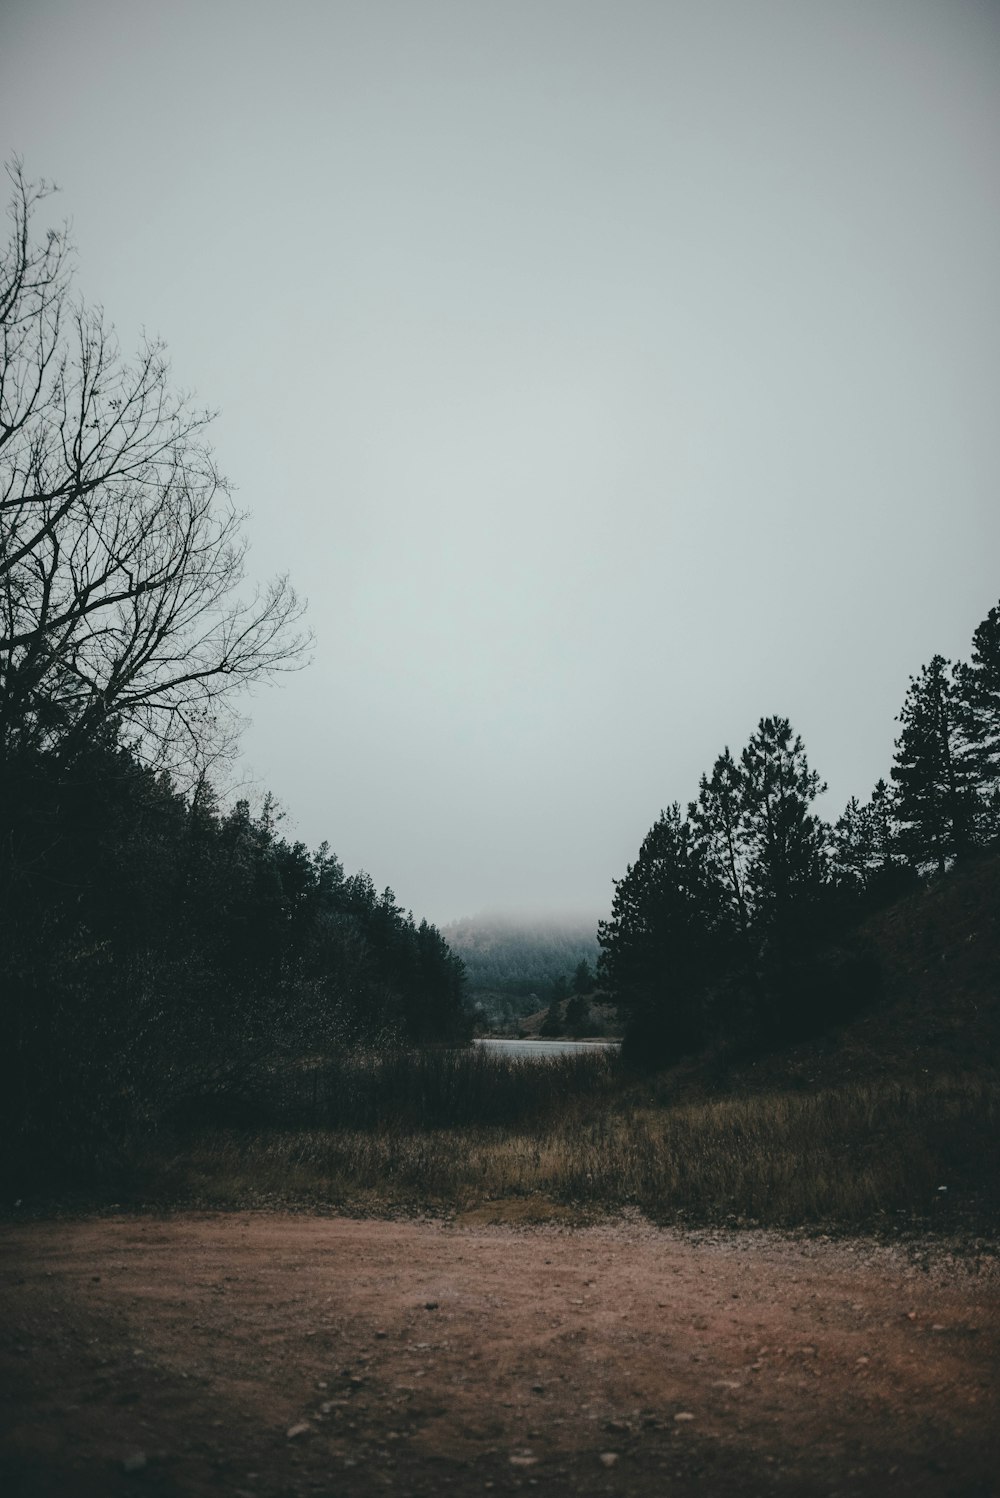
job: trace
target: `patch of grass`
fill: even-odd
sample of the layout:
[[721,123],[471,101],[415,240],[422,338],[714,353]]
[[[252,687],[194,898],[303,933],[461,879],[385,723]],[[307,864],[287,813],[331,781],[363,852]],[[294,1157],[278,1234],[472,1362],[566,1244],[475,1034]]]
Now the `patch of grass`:
[[566,1053],[541,1060],[524,1061],[476,1046],[463,1050],[428,1048],[416,1051],[375,1051],[344,1055],[317,1068],[312,1084],[302,1077],[299,1090],[312,1086],[316,1119],[329,1126],[370,1128],[390,1124],[417,1129],[459,1127],[518,1126],[528,1119],[564,1110],[580,1100],[606,1096],[619,1082],[621,1074],[617,1050]]
[[659,1104],[652,1089],[621,1077],[615,1058],[596,1055],[526,1065],[477,1051],[359,1059],[322,1074],[330,1092],[316,1095],[327,1117],[311,1126],[197,1132],[175,1150],[145,1148],[133,1163],[137,1190],[144,1200],[215,1206],[290,1205],[382,1212],[418,1209],[509,1220],[574,1214],[584,1217],[632,1206],[659,1222],[749,1222],[777,1226],[816,1224],[874,1227],[915,1223],[985,1231],[998,1217],[1000,1087],[995,1078],[966,1074],[845,1084],[813,1092],[765,1092],[726,1098]]

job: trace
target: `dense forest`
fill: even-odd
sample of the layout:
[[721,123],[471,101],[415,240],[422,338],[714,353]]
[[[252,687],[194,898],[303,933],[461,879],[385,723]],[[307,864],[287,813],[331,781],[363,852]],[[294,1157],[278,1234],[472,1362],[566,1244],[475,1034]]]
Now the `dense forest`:
[[928,878],[993,851],[1000,841],[1000,605],[974,631],[970,660],[952,663],[937,655],[912,678],[898,719],[900,726],[889,780],[880,779],[864,804],[853,798],[833,827],[812,810],[824,786],[787,718],[764,717],[738,757],[725,747],[684,812],[677,801],[661,813],[616,889],[611,917],[600,925],[600,978],[628,1015],[627,1051],[658,1063],[716,1043],[768,1046],[806,1036],[853,1014],[878,996],[879,968],[858,930],[864,918]]
[[233,1102],[281,1061],[373,1041],[407,1043],[465,1035],[461,966],[437,930],[400,910],[389,888],[379,894],[365,874],[347,875],[327,845],[313,851],[282,836],[280,814],[269,797],[255,814],[244,800],[225,808],[213,792],[211,771],[232,753],[239,727],[237,693],[301,663],[308,644],[300,603],[285,578],[256,589],[245,587],[243,526],[205,438],[210,417],[173,390],[163,347],[146,342],[132,360],[123,357],[101,311],[79,303],[72,286],[72,247],[65,228],[35,237],[33,221],[49,189],[27,181],[13,164],[12,236],[0,261],[0,894],[4,918],[0,965],[0,1121],[5,1149],[20,1160],[59,1158],[222,1097]]

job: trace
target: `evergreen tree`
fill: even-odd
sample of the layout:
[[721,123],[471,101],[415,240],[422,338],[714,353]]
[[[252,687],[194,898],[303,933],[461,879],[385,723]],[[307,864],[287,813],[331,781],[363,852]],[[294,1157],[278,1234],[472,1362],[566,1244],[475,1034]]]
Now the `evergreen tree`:
[[748,858],[746,816],[746,783],[744,775],[727,746],[714,765],[711,777],[701,776],[698,801],[689,805],[689,817],[705,864],[706,874],[722,893],[724,904],[728,905],[732,925],[746,936],[750,927]]
[[561,974],[554,978],[550,987],[550,1003],[560,1004],[566,1001],[570,994],[569,984],[564,974]]
[[962,672],[961,688],[971,711],[972,758],[978,777],[982,783],[991,787],[1000,780],[1000,605],[993,607],[974,632],[971,662]]
[[838,882],[859,890],[866,887],[872,860],[872,839],[870,807],[859,802],[857,797],[852,797],[834,827],[833,844],[833,869]]
[[901,849],[914,867],[934,865],[940,873],[975,844],[978,801],[976,793],[977,759],[969,744],[968,719],[960,683],[961,677],[942,656],[937,655],[912,678],[899,718],[902,727],[896,745],[891,775],[896,787],[896,808]]
[[897,869],[900,863],[894,802],[892,792],[884,779],[880,777],[873,791],[868,807],[869,847],[873,870],[878,875],[886,875]]
[[554,1037],[562,1034],[564,1026],[562,1007],[562,999],[553,993],[549,1003],[545,1018],[540,1028],[540,1035],[547,1037]]
[[969,768],[975,780],[978,794],[976,841],[984,845],[992,845],[1000,839],[1000,604],[992,609],[973,634],[971,663],[957,667],[956,690],[962,713],[962,726],[967,741]]
[[871,908],[900,895],[913,877],[900,852],[893,793],[883,778],[879,778],[869,801],[863,804],[853,797],[834,828],[832,869],[835,879],[842,890],[850,891],[865,906]]
[[566,1026],[570,1034],[576,1038],[585,1035],[591,1028],[590,1006],[587,996],[575,991],[566,1005]]
[[646,1053],[652,1060],[693,1050],[704,1039],[706,1024],[704,989],[712,964],[712,938],[724,919],[699,840],[675,802],[656,822],[642,843],[637,861],[616,884],[610,921],[600,923],[598,937],[602,950],[599,973],[629,1017],[627,1040],[634,1053]]
[[787,940],[809,905],[814,903],[827,879],[828,828],[810,809],[817,795],[826,789],[817,772],[810,770],[802,741],[785,717],[762,718],[741,757],[745,839],[747,850],[748,886],[751,893],[754,925],[760,933],[779,943]]
[[584,958],[577,965],[574,971],[572,986],[574,994],[580,996],[588,996],[593,992],[595,985],[595,978],[588,961]]

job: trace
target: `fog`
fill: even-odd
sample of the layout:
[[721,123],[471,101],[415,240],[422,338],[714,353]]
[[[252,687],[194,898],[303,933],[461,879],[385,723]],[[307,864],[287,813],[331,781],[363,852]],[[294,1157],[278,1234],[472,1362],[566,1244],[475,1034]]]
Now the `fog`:
[[309,667],[254,695],[232,787],[280,798],[289,835],[333,849],[439,924],[480,909],[606,913],[613,886],[663,804],[688,798],[725,743],[738,751],[765,712],[789,716],[830,788],[821,808],[829,817],[887,773],[906,680],[933,654],[966,655],[973,628],[1000,596],[1000,277],[1000,8],[959,0],[759,0],[682,3],[435,0],[264,3],[7,0],[0,23],[0,142],[62,191],[46,210],[73,220],[82,295],[102,303],[127,348],[147,329],[167,340],[177,383],[219,410],[213,444],[249,518],[254,572],[287,571],[308,601],[317,644]]

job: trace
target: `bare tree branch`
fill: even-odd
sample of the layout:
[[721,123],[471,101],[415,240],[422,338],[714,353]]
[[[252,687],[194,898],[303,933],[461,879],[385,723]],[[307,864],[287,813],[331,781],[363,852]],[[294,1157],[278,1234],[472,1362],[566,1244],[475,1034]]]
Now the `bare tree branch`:
[[155,764],[199,766],[232,743],[238,722],[233,700],[240,690],[301,664],[310,639],[302,626],[303,607],[285,577],[247,592],[243,517],[235,508],[205,435],[214,415],[172,389],[163,345],[146,340],[134,361],[125,360],[101,310],[77,305],[71,297],[71,247],[66,226],[35,243],[31,219],[51,191],[47,184],[30,184],[17,160],[7,169],[13,185],[10,240],[0,260],[0,751],[50,747],[69,756],[113,720],[122,740]]

